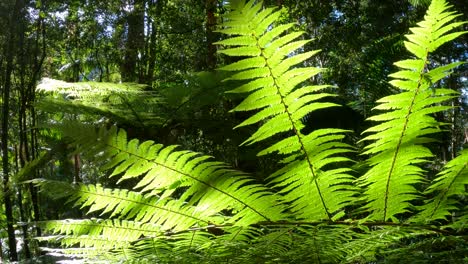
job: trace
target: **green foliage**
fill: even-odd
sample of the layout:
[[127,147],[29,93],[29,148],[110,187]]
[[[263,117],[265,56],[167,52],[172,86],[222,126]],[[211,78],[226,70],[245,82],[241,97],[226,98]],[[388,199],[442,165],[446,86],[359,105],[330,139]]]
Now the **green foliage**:
[[466,186],[468,183],[468,158],[467,151],[465,148],[459,155],[459,156],[449,162],[444,166],[444,170],[439,173],[438,176],[425,192],[428,196],[435,196],[427,201],[419,214],[417,219],[420,221],[427,221],[446,220],[451,213],[458,209],[458,201],[457,196],[466,194],[465,184]]
[[310,220],[331,219],[347,205],[355,193],[350,185],[353,180],[347,168],[325,169],[328,164],[348,161],[343,154],[351,151],[351,147],[341,142],[345,131],[337,129],[329,129],[317,130],[305,136],[301,131],[304,127],[302,120],[308,113],[337,105],[319,100],[333,95],[323,91],[328,85],[312,85],[303,83],[320,73],[321,69],[313,67],[296,67],[319,51],[296,53],[309,41],[296,39],[301,36],[302,32],[283,33],[292,28],[293,24],[280,25],[268,31],[270,26],[281,14],[280,10],[275,12],[270,8],[261,10],[261,6],[251,1],[246,4],[240,4],[235,10],[228,14],[220,32],[237,36],[218,42],[218,44],[228,46],[219,52],[231,56],[244,56],[249,57],[221,68],[221,70],[237,71],[229,80],[249,80],[229,93],[248,93],[247,98],[231,111],[246,111],[259,110],[258,112],[237,126],[238,127],[260,123],[260,127],[242,144],[252,144],[280,134],[283,139],[260,152],[259,155],[274,153],[284,155],[284,167],[269,177],[273,187],[282,190],[283,198],[297,218]]
[[371,211],[370,218],[385,221],[403,213],[408,212],[411,206],[410,201],[417,199],[417,191],[413,186],[423,181],[423,171],[418,164],[426,162],[432,157],[431,151],[422,144],[434,141],[428,135],[440,132],[442,124],[436,121],[432,114],[450,109],[451,108],[440,104],[450,99],[456,94],[453,90],[440,88],[436,89],[432,85],[447,76],[452,69],[463,63],[457,62],[431,69],[427,69],[430,62],[429,55],[443,44],[465,33],[463,32],[447,33],[454,28],[461,26],[464,22],[450,22],[459,16],[447,11],[448,5],[441,1],[434,1],[428,10],[424,21],[420,22],[417,27],[411,29],[412,34],[405,36],[409,40],[405,42],[406,49],[416,57],[394,63],[402,70],[390,75],[393,79],[390,83],[395,87],[401,90],[400,94],[391,95],[378,100],[379,104],[375,109],[384,111],[368,119],[381,123],[368,129],[363,133],[370,133],[362,140],[374,142],[366,146],[364,154],[371,155],[368,161],[371,168],[360,180],[362,186],[366,188],[365,195],[368,202],[365,208]]
[[[430,248],[428,243],[439,243],[437,235],[452,241],[460,241],[466,233],[467,209],[460,207],[461,196],[466,195],[468,153],[464,151],[456,158],[447,163],[424,193],[419,189],[428,179],[425,166],[434,157],[427,144],[435,141],[434,134],[443,132],[445,124],[437,121],[433,114],[451,109],[443,103],[456,96],[452,90],[434,86],[461,63],[456,62],[430,69],[431,54],[442,45],[465,33],[451,31],[465,22],[452,22],[457,16],[443,0],[433,0],[424,19],[407,37],[405,46],[413,58],[394,63],[400,70],[390,76],[392,85],[401,92],[378,100],[377,113],[368,119],[378,123],[367,130],[361,142],[369,142],[361,153],[366,156],[367,171],[359,175],[351,169],[351,156],[356,150],[344,142],[347,131],[334,128],[319,129],[305,134],[303,119],[308,113],[338,105],[325,101],[333,96],[330,86],[313,81],[324,69],[304,66],[304,62],[316,55],[319,51],[304,51],[307,40],[298,40],[303,32],[293,31],[293,24],[276,25],[282,12],[263,7],[261,1],[231,1],[232,10],[225,15],[219,32],[230,36],[216,44],[222,45],[221,54],[243,58],[220,69],[233,73],[227,80],[242,83],[238,87],[227,92],[245,97],[232,111],[253,113],[236,127],[252,126],[254,131],[242,145],[269,143],[257,155],[276,155],[283,167],[270,175],[265,182],[257,182],[250,176],[208,156],[153,142],[127,138],[126,132],[113,127],[96,129],[91,125],[66,122],[52,126],[85,157],[100,165],[102,174],[118,180],[119,188],[81,183],[70,184],[45,180],[33,180],[41,189],[53,197],[67,197],[70,203],[87,210],[92,219],[46,221],[38,224],[53,235],[39,238],[52,244],[58,243],[66,249],[44,248],[51,253],[112,262],[211,263],[229,262],[234,263],[367,263],[394,253],[401,256],[413,249],[425,249],[428,256],[447,255],[453,248]],[[93,93],[90,97],[102,98]]]
[[44,78],[41,83],[37,86],[37,91],[45,95],[37,102],[37,107],[42,110],[49,113],[61,113],[62,115],[75,116],[82,114],[94,116],[94,120],[105,117],[114,122],[118,122],[122,125],[132,125],[136,127],[154,126],[162,123],[164,118],[159,112],[162,104],[164,104],[161,97],[156,92],[148,90],[144,85],[130,83],[116,84],[115,83],[91,82],[69,83],[52,79]]

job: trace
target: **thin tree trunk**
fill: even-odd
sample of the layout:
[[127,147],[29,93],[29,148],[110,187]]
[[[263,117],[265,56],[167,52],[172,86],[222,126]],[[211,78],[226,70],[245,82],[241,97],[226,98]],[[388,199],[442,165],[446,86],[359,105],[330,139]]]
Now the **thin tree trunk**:
[[141,76],[140,71],[137,67],[139,60],[139,53],[143,51],[145,42],[144,41],[144,20],[145,0],[133,0],[133,9],[127,16],[127,20],[128,32],[127,36],[125,49],[124,54],[124,59],[123,64],[121,69],[122,81],[127,82],[133,82],[137,81],[142,82],[143,77]]
[[[19,40],[19,51],[18,60],[20,68],[19,69],[19,78],[20,82],[18,87],[19,95],[18,107],[19,109],[18,117],[19,137],[19,149],[16,150],[15,160],[16,172],[19,172],[20,166],[24,167],[27,161],[29,161],[29,152],[27,136],[27,106],[29,103],[29,86],[26,85],[26,70],[27,64],[25,55],[26,49],[24,31],[24,24],[20,22],[18,30]],[[22,186],[17,186],[17,203],[19,214],[19,222],[28,222],[23,205],[23,197]],[[29,247],[28,230],[26,224],[21,226],[23,238],[23,251],[26,259],[30,259],[31,255]]]
[[216,15],[215,17],[217,6],[217,0],[206,0],[206,13],[207,17],[206,24],[206,28],[207,50],[207,58],[206,65],[209,70],[213,70],[216,66],[217,61],[216,52],[216,47],[213,42],[216,42],[216,36],[214,31],[216,26]]
[[158,46],[158,27],[161,16],[164,6],[166,2],[165,0],[160,0],[156,1],[148,1],[149,7],[149,12],[154,11],[151,16],[151,31],[149,47],[148,69],[147,73],[146,82],[147,84],[151,84],[154,78],[154,74],[156,65]]
[[154,20],[151,24],[151,31],[149,47],[148,69],[147,71],[146,82],[149,86],[152,82],[154,77],[154,73],[156,64],[157,46],[156,48],[157,42],[157,26]]
[[[36,127],[36,114],[33,102],[35,102],[35,86],[39,78],[46,55],[46,33],[43,19],[40,15],[37,22],[36,35],[35,48],[35,52],[34,71],[32,77],[28,86],[30,93],[29,100],[33,103],[29,104],[30,108],[30,115],[29,115],[31,127]],[[29,185],[29,191],[31,195],[31,201],[33,209],[33,218],[37,223],[40,219],[40,214],[38,196],[37,192],[38,192],[37,188],[31,183]],[[36,157],[37,145],[37,131],[34,129],[30,129],[30,138],[31,158],[33,161]],[[38,225],[36,228],[36,235],[40,237],[41,235],[41,230]],[[32,177],[37,178],[37,172],[35,171]],[[44,2],[40,7],[41,10],[44,11]],[[39,42],[41,38],[41,43]]]
[[13,210],[11,198],[12,197],[11,188],[9,180],[10,173],[8,144],[9,138],[8,132],[9,128],[9,113],[10,108],[9,103],[11,87],[12,87],[11,78],[13,70],[13,62],[15,50],[15,38],[17,22],[16,20],[20,15],[20,11],[22,8],[23,4],[22,0],[16,0],[9,22],[9,31],[7,41],[7,49],[5,50],[6,64],[5,76],[2,97],[3,97],[2,114],[2,129],[1,133],[2,145],[2,160],[3,182],[5,213],[7,224],[8,242],[10,254],[10,261],[18,261],[18,256],[16,246],[16,242],[15,231],[13,225],[14,221],[13,216]]

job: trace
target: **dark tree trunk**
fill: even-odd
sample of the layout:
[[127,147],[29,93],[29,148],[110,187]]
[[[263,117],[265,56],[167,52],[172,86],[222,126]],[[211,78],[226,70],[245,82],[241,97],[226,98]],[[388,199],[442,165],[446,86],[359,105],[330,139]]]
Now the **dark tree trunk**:
[[153,82],[157,56],[158,46],[158,26],[165,3],[165,1],[159,0],[155,1],[149,1],[149,12],[151,12],[150,31],[148,54],[148,66],[147,70],[145,83],[149,85]]
[[133,10],[128,13],[127,18],[127,32],[125,49],[124,54],[124,59],[123,64],[121,70],[122,82],[141,82],[143,78],[141,75],[141,71],[137,68],[139,60],[139,53],[144,51],[145,42],[144,39],[144,28],[145,0],[133,0]]
[[2,129],[1,133],[2,149],[2,159],[3,183],[5,213],[7,224],[8,242],[10,254],[10,261],[18,261],[18,256],[16,248],[16,242],[15,231],[13,226],[14,222],[13,215],[13,208],[11,199],[12,195],[12,192],[9,180],[10,173],[9,160],[9,149],[8,151],[9,137],[8,133],[9,127],[10,93],[12,86],[11,76],[13,71],[13,62],[15,51],[16,34],[17,34],[17,20],[20,16],[20,11],[24,4],[22,0],[16,0],[9,21],[9,31],[7,35],[7,48],[5,49],[6,65],[3,89],[2,94],[3,101],[2,110]]
[[[19,138],[19,149],[17,149],[15,157],[16,172],[19,172],[20,166],[24,167],[27,161],[29,161],[29,149],[27,135],[27,108],[30,103],[30,98],[31,91],[29,91],[29,87],[26,83],[27,71],[28,64],[26,56],[29,45],[26,45],[25,40],[25,33],[24,23],[22,21],[18,24],[19,46],[18,44],[19,79],[20,81],[18,89],[19,93],[18,107],[19,111],[18,116]],[[17,186],[17,203],[19,214],[19,222],[27,222],[28,218],[23,206],[23,193],[22,186]],[[27,225],[21,225],[23,240],[23,252],[26,259],[31,259],[31,253],[29,247],[28,230]]]
[[216,35],[214,31],[216,26],[216,16],[215,16],[217,8],[217,0],[206,0],[206,14],[207,18],[206,23],[206,28],[207,50],[207,59],[206,63],[207,69],[212,70],[216,67],[217,60],[216,53],[216,47],[213,42],[216,42]]
[[70,53],[68,54],[71,65],[71,74],[67,81],[74,82],[78,82],[80,79],[81,63],[78,56],[80,47],[79,36],[80,29],[79,16],[78,12],[80,3],[77,1],[71,1],[68,9],[69,15],[67,18],[67,24],[68,36],[67,47]]
[[[36,127],[36,113],[33,102],[35,102],[35,87],[42,71],[42,67],[46,56],[46,32],[43,18],[39,16],[37,21],[35,45],[34,50],[34,69],[28,87],[29,94],[28,99],[31,103],[29,105],[29,118],[31,127]],[[33,211],[33,218],[37,223],[40,219],[40,214],[38,196],[37,192],[38,192],[37,188],[31,183],[28,185],[31,196],[31,200]],[[37,145],[37,131],[34,129],[30,129],[30,156],[31,160],[36,159]],[[40,237],[41,235],[41,230],[38,225],[36,228],[36,235]],[[39,8],[43,11],[46,9],[43,2]],[[35,170],[33,177],[37,178],[37,173]]]

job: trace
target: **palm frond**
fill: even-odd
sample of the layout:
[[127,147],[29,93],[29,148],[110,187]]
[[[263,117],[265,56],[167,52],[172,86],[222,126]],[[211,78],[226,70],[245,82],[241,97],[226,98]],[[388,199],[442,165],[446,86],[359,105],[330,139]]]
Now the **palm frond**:
[[405,48],[416,58],[400,61],[394,64],[402,70],[390,75],[393,79],[390,83],[395,87],[401,90],[399,94],[387,96],[377,101],[379,105],[374,109],[384,111],[368,119],[380,123],[363,132],[368,135],[362,140],[373,142],[365,147],[364,155],[371,155],[368,161],[371,168],[360,180],[360,185],[366,188],[365,194],[368,204],[364,207],[371,213],[369,218],[385,221],[410,210],[411,202],[418,197],[417,191],[414,185],[423,181],[423,170],[419,165],[432,157],[431,151],[422,144],[433,141],[427,136],[441,131],[440,124],[431,114],[450,109],[440,103],[452,98],[455,93],[452,89],[436,88],[432,85],[447,76],[451,70],[463,63],[457,62],[430,69],[430,55],[443,44],[465,33],[465,32],[447,33],[452,29],[461,26],[464,22],[452,22],[458,15],[448,11],[449,6],[443,0],[434,0],[430,6],[423,21],[419,23],[417,27],[411,29],[412,33],[406,36]]

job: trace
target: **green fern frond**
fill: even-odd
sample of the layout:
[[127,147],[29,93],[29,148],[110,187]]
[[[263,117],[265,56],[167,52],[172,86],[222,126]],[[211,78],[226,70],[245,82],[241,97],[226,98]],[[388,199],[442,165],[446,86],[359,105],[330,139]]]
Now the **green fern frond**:
[[158,197],[146,195],[138,192],[134,192],[123,189],[112,189],[104,188],[99,185],[86,185],[80,184],[73,186],[51,181],[35,180],[36,185],[41,186],[41,190],[48,190],[54,193],[54,198],[61,197],[68,197],[70,202],[74,202],[75,206],[87,207],[89,213],[95,212],[99,212],[103,215],[109,215],[110,218],[116,218],[129,219],[143,223],[159,225],[162,230],[183,230],[188,228],[197,224],[204,225],[220,221],[215,217],[204,217],[200,212],[195,210],[195,208],[169,198],[162,199]]
[[346,254],[343,260],[344,263],[366,263],[375,262],[379,254],[400,241],[405,238],[410,237],[414,238],[432,234],[432,232],[410,228],[412,227],[407,228],[396,226],[382,226],[370,228],[363,226],[359,226],[359,231],[351,233],[353,239],[346,241],[342,249]]
[[[135,139],[128,141],[124,131],[115,129],[107,130],[103,128],[99,131],[95,131],[93,127],[79,126],[70,124],[64,129],[66,135],[74,139],[82,151],[91,155],[96,160],[104,161],[103,170],[113,170],[111,176],[120,175],[120,181],[137,177],[141,180],[134,187],[149,196],[160,195],[164,198],[169,195],[178,187],[187,187],[179,199],[182,202],[187,202],[189,206],[195,206],[195,211],[204,217],[210,217],[219,213],[224,210],[231,210],[236,213],[230,217],[230,222],[239,225],[248,225],[260,221],[275,221],[281,219],[283,207],[278,205],[274,194],[265,187],[255,183],[243,173],[232,169],[222,162],[209,161],[210,157],[187,151],[176,151],[176,146],[164,147],[151,141],[141,143]],[[95,153],[101,153],[97,157]]]
[[125,252],[126,257],[131,260],[138,260],[136,261],[149,260],[145,263],[167,263],[173,260],[173,251],[171,246],[168,240],[159,238],[144,238],[146,239],[141,239],[132,244],[131,249]]
[[94,237],[98,237],[112,241],[116,240],[129,242],[133,242],[143,236],[146,237],[158,237],[165,233],[163,233],[160,225],[147,223],[113,219],[95,219],[73,220],[69,219],[67,220],[52,220],[38,223],[44,230],[55,234],[59,234],[65,236],[79,236],[86,235]]
[[468,207],[466,204],[460,211],[460,213],[454,217],[453,223],[452,223],[449,225],[446,226],[449,228],[451,228],[457,231],[458,232],[466,230],[466,229],[468,226]]
[[407,35],[406,48],[417,58],[400,61],[394,64],[402,70],[390,75],[393,79],[390,83],[403,92],[399,94],[384,97],[378,101],[379,105],[374,109],[383,110],[383,112],[368,119],[381,123],[363,132],[369,134],[363,140],[373,142],[365,147],[364,155],[371,155],[368,161],[371,168],[360,180],[360,185],[366,188],[365,195],[368,203],[365,208],[371,213],[370,218],[385,221],[410,210],[411,202],[418,197],[417,191],[413,185],[423,181],[423,169],[417,165],[428,161],[433,155],[423,144],[433,141],[428,135],[440,132],[442,124],[436,121],[432,114],[451,108],[440,103],[450,99],[456,94],[453,90],[440,88],[435,89],[433,84],[448,75],[451,70],[462,63],[456,62],[429,70],[430,62],[429,55],[442,45],[466,32],[447,33],[452,29],[465,23],[463,22],[450,22],[458,16],[448,10],[449,6],[442,0],[434,0],[427,11],[424,21],[420,22],[417,27],[411,29],[412,34]]
[[64,220],[48,221],[39,225],[45,230],[59,235],[36,238],[40,241],[58,242],[65,247],[72,247],[78,245],[83,248],[94,248],[103,251],[103,252],[130,247],[131,243],[143,236],[157,237],[161,233],[159,225],[153,225],[129,221],[92,219],[84,220]]
[[459,156],[447,163],[444,168],[438,175],[439,177],[435,179],[433,183],[429,186],[425,192],[426,195],[435,197],[428,201],[421,207],[422,211],[415,217],[420,221],[426,221],[445,220],[453,211],[458,209],[456,195],[467,195],[466,186],[468,183],[468,150],[464,149]]
[[63,97],[67,98],[71,98],[87,102],[91,100],[94,100],[98,97],[116,96],[108,99],[112,102],[117,103],[121,102],[121,99],[119,100],[117,95],[122,94],[145,94],[145,85],[130,83],[122,83],[90,82],[84,82],[70,83],[58,80],[47,78],[43,78],[36,88],[36,91]]
[[236,127],[259,124],[259,128],[242,144],[251,144],[268,139],[276,135],[281,135],[283,139],[258,154],[263,155],[275,152],[286,156],[284,161],[287,165],[270,177],[275,188],[281,188],[285,202],[291,204],[291,209],[297,218],[308,219],[330,219],[351,201],[355,191],[350,187],[353,177],[349,175],[350,170],[325,170],[326,165],[350,160],[339,156],[352,151],[351,147],[341,142],[344,137],[344,130],[332,129],[320,130],[305,136],[301,131],[304,127],[302,120],[308,113],[337,105],[332,103],[322,102],[320,100],[334,95],[323,92],[329,85],[311,85],[303,84],[324,70],[314,67],[299,67],[319,51],[299,53],[308,40],[297,40],[304,32],[290,32],[294,24],[272,26],[282,13],[271,8],[262,9],[262,2],[253,1],[243,2],[234,1],[233,10],[225,16],[219,32],[234,36],[216,43],[227,47],[218,52],[230,56],[241,56],[248,57],[229,65],[222,67],[221,70],[237,72],[227,80],[246,80],[245,84],[228,92],[233,93],[248,93],[247,97],[231,111],[246,111],[257,110],[259,111]]
[[49,113],[68,113],[75,116],[79,113],[102,117],[106,117],[114,121],[139,126],[146,126],[160,124],[167,118],[161,115],[161,106],[164,102],[163,98],[154,91],[148,91],[144,85],[129,83],[122,83],[86,82],[70,83],[52,79],[44,78],[36,88],[37,92],[42,95],[36,104],[37,108]]
[[144,223],[159,224],[163,230],[183,230],[197,224],[204,225],[208,225],[210,221],[217,221],[215,217],[211,218],[207,218],[199,211],[178,201],[167,198],[162,200],[158,197],[144,195],[137,192],[128,191],[123,189],[107,189],[97,185],[80,185],[76,192],[70,198],[71,201],[75,201],[75,206],[89,207],[89,212],[101,212],[101,215],[109,213],[111,218],[116,217],[122,217],[126,219],[132,219]]
[[[122,260],[110,252],[103,251],[95,248],[72,248],[74,247],[66,248],[58,248],[40,247],[39,249],[44,252],[48,255],[60,258],[66,258],[72,260],[70,261],[75,261],[79,262],[85,260],[92,261],[92,263],[108,263],[105,261],[111,261],[118,262]],[[98,260],[101,259],[101,261]]]

